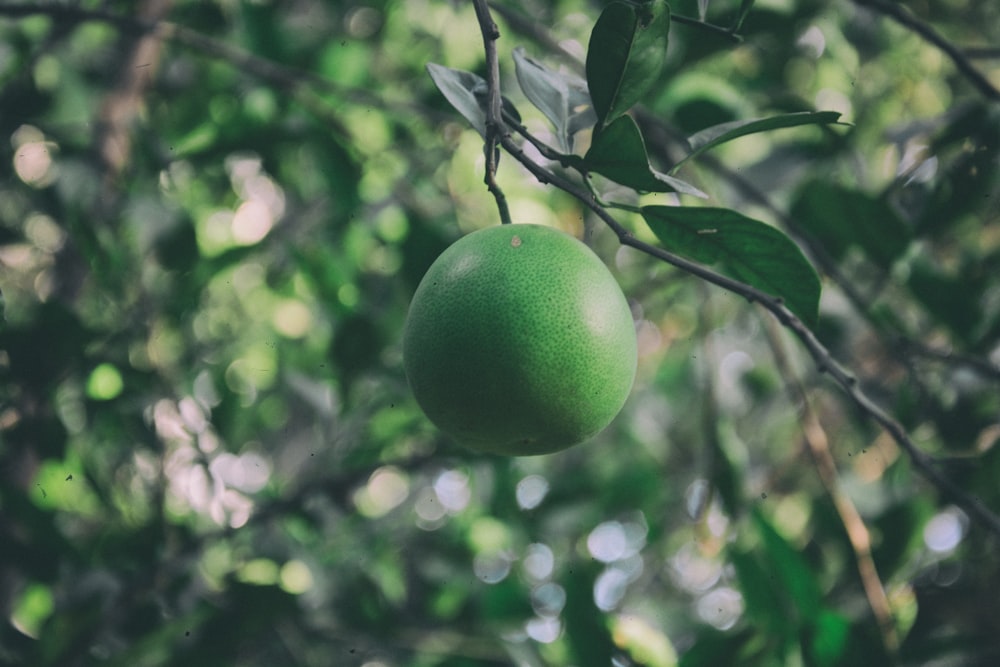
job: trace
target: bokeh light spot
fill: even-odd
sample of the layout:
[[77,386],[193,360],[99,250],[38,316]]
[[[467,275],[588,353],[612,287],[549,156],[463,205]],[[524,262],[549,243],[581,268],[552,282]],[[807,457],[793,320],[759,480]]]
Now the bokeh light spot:
[[545,617],[529,619],[525,626],[525,632],[534,640],[540,643],[546,644],[555,641],[560,635],[562,628],[560,621],[556,618]]
[[621,523],[614,521],[601,523],[588,535],[587,542],[588,550],[594,558],[602,562],[609,563],[622,558],[626,553],[627,543],[625,530]]
[[311,571],[307,565],[300,560],[290,560],[283,565],[279,574],[281,586],[284,590],[292,594],[301,594],[308,591],[312,588],[314,581]]
[[955,549],[964,537],[967,520],[966,515],[957,508],[949,508],[933,516],[925,526],[923,533],[924,543],[930,550],[940,553],[946,553]]
[[94,400],[105,401],[114,399],[122,393],[124,386],[121,374],[113,364],[103,362],[92,371],[88,379],[86,387],[87,395]]
[[529,577],[537,581],[547,579],[552,573],[554,566],[554,555],[551,549],[547,545],[539,543],[533,543],[528,546],[522,564]]
[[440,474],[434,482],[434,490],[438,500],[445,509],[455,515],[465,509],[471,498],[468,476],[463,472],[456,470],[449,470]]
[[359,511],[366,516],[375,518],[383,516],[405,501],[409,494],[409,481],[404,471],[394,466],[385,466],[376,470],[370,475],[367,485],[358,491],[354,499]]
[[280,574],[278,564],[269,559],[263,558],[259,558],[248,561],[238,570],[238,578],[245,583],[260,585],[273,585],[278,582]]
[[540,504],[548,492],[549,488],[549,483],[545,478],[539,475],[529,475],[518,482],[515,492],[518,504],[521,509],[528,510],[535,508]]

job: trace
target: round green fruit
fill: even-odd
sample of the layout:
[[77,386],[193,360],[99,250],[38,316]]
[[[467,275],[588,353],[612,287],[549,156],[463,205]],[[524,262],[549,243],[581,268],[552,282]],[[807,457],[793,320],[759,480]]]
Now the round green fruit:
[[637,360],[637,343],[634,325],[626,299],[605,264],[585,244],[554,228],[530,224],[509,224],[479,230],[460,239],[438,257],[419,284],[409,310],[403,338],[404,365],[410,386],[420,407],[434,424],[472,450],[509,455],[533,455],[555,452],[581,442],[605,428],[620,411],[633,385]]

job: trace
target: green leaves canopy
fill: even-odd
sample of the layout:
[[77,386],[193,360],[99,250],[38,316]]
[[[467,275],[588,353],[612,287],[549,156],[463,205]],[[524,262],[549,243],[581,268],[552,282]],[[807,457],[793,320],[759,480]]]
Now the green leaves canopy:
[[[989,533],[929,484],[844,393],[827,390],[801,348],[784,350],[802,377],[782,376],[755,307],[675,274],[654,258],[627,250],[575,200],[505,160],[499,177],[514,212],[581,233],[608,262],[634,305],[644,347],[640,379],[620,418],[593,441],[560,455],[525,461],[472,456],[432,428],[414,404],[400,367],[398,337],[413,290],[429,264],[459,234],[496,222],[482,179],[482,45],[470,2],[174,2],[136,61],[129,56],[147,30],[119,3],[0,3],[0,137],[10,148],[0,163],[0,608],[0,663],[44,667],[90,664],[161,667],[363,664],[443,666],[630,663],[664,667],[807,665],[1000,664],[999,554]],[[525,3],[489,2],[500,29],[501,91],[553,129],[545,156],[513,135],[545,168],[593,191],[615,216],[639,210],[663,247],[782,297],[805,322],[814,315],[819,285],[803,256],[822,258],[830,297],[813,330],[948,477],[990,509],[1000,508],[996,349],[999,338],[998,113],[932,45],[869,13],[860,32],[854,15],[829,2],[644,3]],[[800,383],[830,445],[840,480],[871,534],[872,558],[898,624],[901,650],[888,656],[857,570],[857,552],[802,446],[801,406],[788,400],[787,382]],[[961,12],[940,12],[932,1],[907,15],[970,44],[992,44],[997,3],[965,3]],[[593,43],[584,74],[554,44],[589,43]],[[833,94],[850,125],[801,104]],[[807,253],[749,211],[771,209]],[[674,85],[681,79],[728,83],[726,93]],[[125,160],[119,171],[101,157],[109,147]],[[765,129],[713,157],[703,152]],[[996,82],[996,63],[969,61]],[[702,190],[714,208],[686,206]],[[724,33],[743,24],[741,47]]]

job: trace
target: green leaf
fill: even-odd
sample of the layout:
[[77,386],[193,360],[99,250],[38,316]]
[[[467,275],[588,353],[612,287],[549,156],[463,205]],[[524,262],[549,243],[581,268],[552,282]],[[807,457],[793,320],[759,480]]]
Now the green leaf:
[[717,491],[723,507],[730,515],[737,516],[742,512],[744,504],[742,494],[744,468],[730,456],[721,434],[709,438],[708,446],[711,450],[711,463],[709,471],[709,478],[712,484]]
[[672,171],[676,171],[682,163],[716,146],[747,135],[779,129],[814,124],[828,124],[837,122],[841,114],[833,111],[824,111],[820,112],[802,112],[786,114],[767,118],[727,122],[703,129],[688,138],[691,152],[675,165]]
[[731,548],[727,556],[733,565],[746,608],[746,617],[762,627],[767,635],[789,648],[799,644],[804,634],[812,639],[816,652],[824,657],[828,657],[841,647],[840,629],[824,611],[823,596],[814,571],[798,550],[776,531],[757,507],[750,512],[750,528],[757,539]]
[[485,138],[486,132],[486,119],[480,100],[485,98],[488,90],[488,85],[484,79],[473,73],[465,71],[452,69],[435,63],[427,63],[426,67],[429,74],[439,90],[453,107]]
[[804,185],[794,197],[790,210],[792,216],[800,227],[818,241],[831,256],[840,259],[850,246],[860,247],[875,263],[887,268],[904,253],[909,244],[910,234],[905,224],[888,203],[865,193],[842,186],[817,180]]
[[727,274],[765,292],[784,299],[789,309],[810,326],[816,322],[821,287],[818,275],[797,245],[778,229],[728,209],[697,207],[648,206],[641,209],[646,222],[668,250],[706,264],[719,264]]
[[785,539],[770,523],[756,507],[752,515],[757,532],[762,540],[765,552],[764,557],[771,567],[772,575],[779,580],[788,596],[794,603],[798,610],[800,619],[811,622],[818,619],[823,605],[823,596],[813,571],[800,552]]
[[526,97],[548,118],[555,128],[560,150],[571,153],[573,149],[573,136],[576,132],[594,125],[596,118],[585,81],[572,75],[554,71],[526,55],[522,47],[516,47],[513,52],[517,80]]
[[782,636],[787,640],[794,632],[794,628],[787,618],[789,610],[787,602],[779,593],[775,585],[773,574],[767,571],[752,552],[734,549],[729,552],[729,560],[734,569],[740,592],[744,602],[747,617],[753,619],[755,623],[763,625],[771,635]]
[[657,79],[665,62],[670,20],[668,5],[661,0],[654,0],[640,5],[622,2],[613,2],[604,9],[593,28],[589,42],[586,63],[586,74],[590,92],[601,128],[613,121],[641,99]]
[[[485,138],[486,134],[486,101],[488,93],[488,83],[481,77],[468,71],[451,69],[434,63],[427,63],[426,68],[436,86],[452,106]],[[512,103],[506,97],[500,97],[503,111],[520,123],[520,115]]]
[[614,651],[614,644],[604,615],[595,605],[593,594],[593,585],[599,571],[596,567],[578,565],[568,572],[563,583],[566,594],[566,602],[563,613],[566,626],[566,638],[577,664],[583,667],[605,667],[611,664]]
[[814,664],[818,667],[834,667],[843,663],[843,658],[848,648],[851,637],[850,621],[840,614],[826,610],[820,610],[806,637],[805,644]]
[[644,142],[638,127],[630,116],[622,116],[609,125],[605,130],[596,135],[591,146],[583,159],[583,168],[602,175],[616,182],[640,191],[653,192],[676,192],[706,198],[705,194],[695,187],[681,180],[654,170],[649,163]]

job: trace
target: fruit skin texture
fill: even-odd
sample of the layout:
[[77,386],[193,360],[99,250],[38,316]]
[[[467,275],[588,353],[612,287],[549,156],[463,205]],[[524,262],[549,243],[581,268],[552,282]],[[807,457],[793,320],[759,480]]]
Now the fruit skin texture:
[[420,283],[411,302],[403,337],[404,367],[417,402],[432,422],[471,450],[508,455],[533,455],[555,452],[581,442],[605,428],[622,408],[634,381],[637,359],[636,333],[628,304],[613,276],[598,256],[576,238],[552,228],[533,224],[509,224],[478,230],[458,240],[437,258]]

